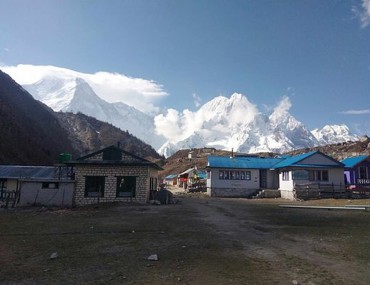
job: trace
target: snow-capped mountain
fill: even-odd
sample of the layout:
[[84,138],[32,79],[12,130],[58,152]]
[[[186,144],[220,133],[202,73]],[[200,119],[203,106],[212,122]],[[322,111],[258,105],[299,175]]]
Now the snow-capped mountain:
[[[271,114],[264,114],[242,94],[234,93],[229,98],[222,96],[218,96],[206,103],[194,112],[187,110],[181,112],[171,109],[164,114],[149,115],[124,103],[112,103],[105,101],[99,93],[104,89],[103,81],[91,81],[91,76],[65,69],[48,67],[39,81],[22,86],[36,98],[56,111],[82,113],[91,116],[127,131],[154,147],[161,154],[168,157],[178,150],[188,148],[211,147],[248,153],[265,152],[284,152],[299,148],[311,147],[324,144],[341,142],[356,139],[345,125],[337,126],[326,126],[320,130],[316,129],[311,132],[300,122],[289,113],[291,105],[289,98],[285,96]],[[112,82],[108,90],[114,92],[115,86]],[[131,90],[129,85],[125,90]],[[119,86],[124,85],[121,80]],[[133,96],[138,93],[132,92]]]
[[356,135],[352,134],[347,126],[343,124],[339,125],[327,125],[325,126],[321,129],[315,129],[311,131],[317,140],[319,145],[324,145],[328,144],[339,143],[347,141],[354,141],[359,139],[360,138]]
[[110,123],[115,126],[128,131],[137,137],[157,148],[164,143],[165,139],[154,133],[155,128],[154,125],[153,117],[142,112],[132,107],[120,102],[116,103],[109,103],[99,97],[93,90],[87,82],[80,78],[72,76],[57,76],[53,75],[44,77],[36,83],[29,85],[23,85],[24,88],[38,100],[44,103],[50,107],[55,111],[71,112],[75,113],[79,112],[96,118],[102,121]]
[[212,147],[250,153],[263,152],[285,152],[296,148],[311,147],[318,143],[316,139],[304,125],[288,113],[290,106],[289,98],[284,99],[275,109],[270,116],[265,115],[259,112],[256,106],[249,102],[245,96],[235,93],[229,98],[220,96],[215,98],[204,105],[194,114],[194,118],[203,118],[202,122],[198,124],[198,129],[193,132],[190,136],[176,143],[172,144],[168,142],[160,149],[161,153],[167,155],[172,154],[175,150],[185,148],[194,148],[207,146]]

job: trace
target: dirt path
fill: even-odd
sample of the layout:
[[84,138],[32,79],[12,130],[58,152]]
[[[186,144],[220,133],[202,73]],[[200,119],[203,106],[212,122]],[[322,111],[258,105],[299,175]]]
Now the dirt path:
[[[269,264],[271,272],[278,275],[280,280],[297,280],[302,284],[368,284],[369,270],[368,264],[360,264],[342,256],[341,251],[341,237],[323,238],[318,237],[314,239],[310,236],[299,234],[290,234],[284,233],[284,226],[269,224],[263,215],[256,214],[256,206],[243,199],[186,198],[182,201],[197,211],[202,219],[213,226],[215,233],[225,241],[225,248],[231,255],[237,246],[246,256],[259,259]],[[277,206],[273,207],[276,211]]]

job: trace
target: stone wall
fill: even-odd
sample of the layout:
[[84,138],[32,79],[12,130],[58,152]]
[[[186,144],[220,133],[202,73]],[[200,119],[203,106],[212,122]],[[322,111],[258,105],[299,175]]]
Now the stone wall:
[[280,192],[279,190],[275,190],[265,189],[262,191],[263,193],[261,196],[261,198],[280,198],[281,196]]
[[293,190],[281,190],[280,188],[280,192],[281,198],[282,198],[290,200],[295,200],[294,194]]
[[257,191],[256,189],[236,188],[214,188],[216,187],[209,188],[208,186],[207,190],[207,194],[212,197],[250,197],[254,195]]
[[[104,202],[116,202],[114,201],[145,203],[149,201],[149,184],[150,176],[154,177],[157,173],[157,171],[153,171],[147,166],[131,166],[109,165],[75,165],[75,173],[76,187],[74,199],[74,204],[79,205],[92,204]],[[85,197],[85,176],[105,176],[105,182],[104,197]],[[116,197],[116,192],[117,176],[136,176],[136,186],[135,197]]]

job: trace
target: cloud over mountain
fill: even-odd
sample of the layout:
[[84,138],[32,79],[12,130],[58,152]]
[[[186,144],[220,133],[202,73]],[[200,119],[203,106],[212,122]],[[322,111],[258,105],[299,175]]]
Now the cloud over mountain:
[[[155,100],[166,95],[161,86],[146,80],[128,78],[121,75],[106,73],[86,74],[66,69],[51,66],[37,67],[26,65],[21,66],[5,68],[18,80],[23,83],[23,88],[30,92],[34,98],[43,102],[56,111],[82,113],[111,124],[131,133],[152,146],[161,154],[168,156],[180,149],[189,148],[212,147],[249,153],[258,152],[284,152],[299,148],[312,147],[321,143],[340,142],[353,137],[346,126],[332,128],[328,127],[322,130],[318,129],[313,133],[307,129],[305,125],[289,113],[292,106],[290,98],[285,96],[272,108],[267,112],[261,112],[255,103],[251,102],[246,96],[235,92],[230,97],[218,96],[202,105],[195,111],[185,109],[181,111],[171,108],[161,113],[151,113],[147,110],[156,111]],[[110,102],[102,97],[105,92],[111,94],[110,100],[115,97],[126,100],[126,92],[131,94],[125,103],[121,102]],[[133,104],[134,100],[141,100],[145,107],[146,113],[128,104]]]
[[0,68],[21,85],[25,85],[34,84],[46,77],[55,76],[59,78],[64,77],[64,79],[81,78],[87,82],[98,96],[110,103],[117,102],[122,102],[139,110],[144,112],[153,113],[158,111],[158,107],[156,107],[156,102],[162,98],[168,95],[163,86],[152,80],[148,80],[140,78],[129,77],[122,74],[105,72],[98,72],[93,74],[83,73],[63,68],[51,66],[18,65],[16,66],[4,66]]

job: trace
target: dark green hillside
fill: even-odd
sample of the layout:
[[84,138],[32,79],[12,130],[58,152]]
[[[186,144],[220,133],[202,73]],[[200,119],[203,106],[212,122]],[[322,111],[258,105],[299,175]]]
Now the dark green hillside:
[[0,71],[0,132],[1,136],[0,143],[0,164],[7,164],[44,165],[50,165],[56,163],[58,159],[58,155],[63,152],[70,152],[74,153],[72,146],[68,139],[67,133],[60,125],[57,119],[49,108],[37,101],[8,75]]
[[68,131],[70,140],[71,140],[76,151],[82,155],[112,145],[116,145],[120,142],[120,147],[125,150],[141,157],[147,158],[151,160],[157,160],[161,158],[159,154],[149,145],[129,133],[118,128],[108,123],[103,122],[81,113],[75,114],[58,112],[60,113],[55,113],[64,128]]

